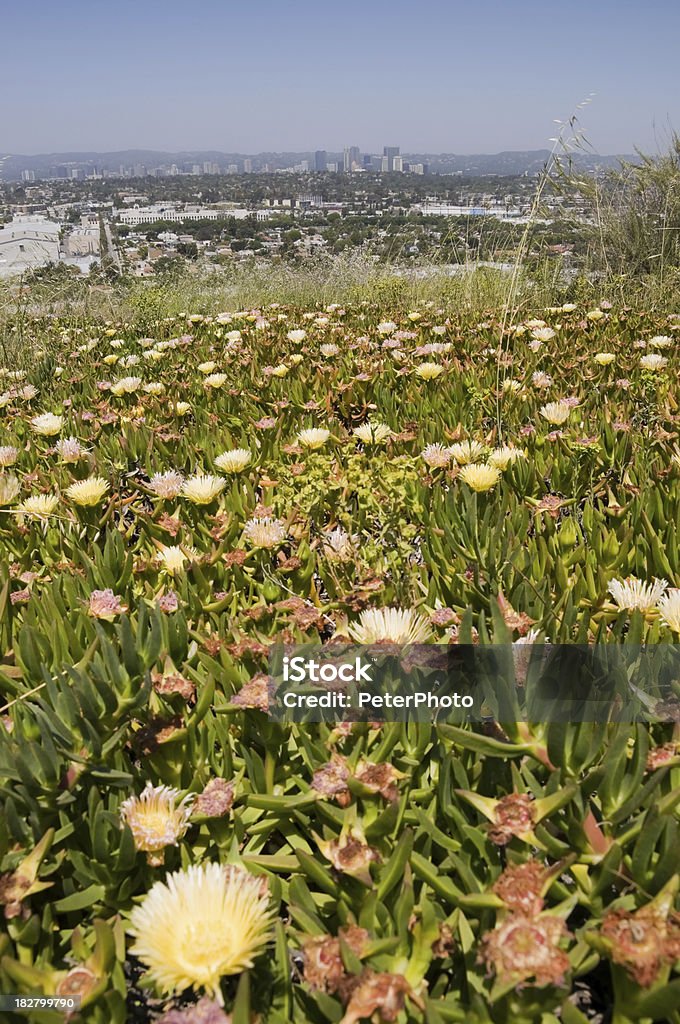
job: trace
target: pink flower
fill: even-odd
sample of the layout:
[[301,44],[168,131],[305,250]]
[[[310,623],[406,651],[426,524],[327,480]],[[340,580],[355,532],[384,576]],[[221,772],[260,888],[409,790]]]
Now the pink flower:
[[89,599],[88,613],[93,617],[112,622],[115,616],[127,611],[127,606],[122,604],[121,598],[114,594],[113,589],[107,588],[103,590],[96,590],[91,593]]
[[171,613],[177,611],[179,604],[178,598],[174,591],[171,590],[161,596],[158,603],[160,610],[166,613]]

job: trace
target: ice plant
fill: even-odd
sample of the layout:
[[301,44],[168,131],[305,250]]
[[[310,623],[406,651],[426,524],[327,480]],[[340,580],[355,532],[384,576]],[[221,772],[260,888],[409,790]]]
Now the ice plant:
[[396,644],[422,644],[431,640],[432,632],[429,620],[415,610],[392,607],[388,608],[367,609],[361,612],[358,623],[351,624],[348,628],[349,635],[357,644],[368,645],[384,642]]
[[473,491],[480,492],[484,492],[492,489],[499,482],[501,475],[500,470],[494,466],[481,464],[470,464],[462,466],[459,476]]
[[330,437],[330,430],[322,428],[308,428],[300,431],[297,436],[297,441],[302,447],[310,449],[316,449],[321,447],[327,442]]
[[663,622],[674,632],[680,634],[680,588],[671,588],[658,599],[657,606]]
[[368,422],[358,427],[354,428],[353,432],[356,438],[366,444],[381,444],[388,440],[392,435],[392,430],[387,424],[380,422]]
[[543,418],[553,425],[563,425],[567,420],[571,413],[571,406],[563,400],[548,403],[540,408],[540,413]]
[[19,449],[13,446],[0,446],[0,467],[5,468],[14,465],[19,455]]
[[262,890],[261,880],[250,875],[244,870],[215,863],[203,863],[169,875],[165,882],[158,881],[131,914],[130,930],[135,940],[130,951],[145,964],[151,979],[164,994],[172,994],[192,988],[197,991],[203,990],[222,1006],[224,1001],[220,985],[222,978],[242,972],[252,966],[256,957],[263,952],[269,937],[271,922],[268,893]]
[[486,448],[480,442],[467,440],[469,441],[457,442],[449,447],[449,452],[458,465],[464,465],[478,462],[483,456]]
[[268,517],[255,517],[246,522],[244,529],[244,536],[253,547],[267,549],[277,547],[286,539],[286,528],[282,521]]
[[665,357],[657,353],[649,353],[640,358],[640,365],[642,369],[654,372],[664,369],[668,364],[668,359]]
[[79,506],[84,507],[93,507],[99,505],[102,501],[109,488],[109,484],[103,477],[95,476],[84,480],[75,482],[68,487],[65,492],[69,499]]
[[502,471],[508,468],[508,466],[517,460],[526,457],[524,450],[507,445],[494,449],[489,455],[487,461],[488,465],[496,468]]
[[358,536],[351,536],[347,531],[340,527],[324,532],[322,539],[322,546],[325,557],[330,561],[349,562],[355,559],[357,550],[358,540]]
[[421,453],[421,456],[428,466],[432,468],[442,468],[446,466],[451,462],[452,456],[450,449],[440,443],[434,443],[426,446]]
[[173,470],[169,470],[162,473],[157,473],[152,476],[149,482],[149,487],[158,497],[168,500],[174,499],[180,495],[184,481],[183,475],[177,471]]
[[52,413],[43,413],[32,418],[30,422],[32,429],[38,434],[45,436],[53,436],[61,432],[63,421],[63,417]]
[[112,621],[118,615],[128,610],[127,606],[123,604],[121,598],[115,594],[111,588],[107,588],[103,590],[94,590],[90,595],[88,603],[88,612],[90,616],[108,621]]
[[240,472],[248,466],[252,459],[252,455],[250,450],[242,448],[236,448],[224,452],[215,458],[215,465],[223,472],[229,474],[235,474]]
[[129,827],[132,833],[136,849],[146,853],[149,864],[156,866],[163,864],[165,847],[176,844],[183,837],[188,827],[194,796],[186,796],[181,799],[178,790],[165,786],[154,786],[148,781],[140,796],[130,796],[120,805],[119,812],[121,823]]
[[651,583],[643,582],[635,577],[631,576],[623,580],[612,580],[608,585],[608,591],[618,608],[622,610],[639,610],[646,612],[654,610],[658,605],[668,586],[668,582],[664,579],[655,578]]
[[417,376],[424,380],[432,380],[437,378],[444,372],[444,368],[440,364],[433,362],[425,362],[417,367],[415,372]]
[[63,462],[68,463],[76,463],[87,454],[87,449],[84,448],[76,438],[71,436],[71,437],[59,440],[55,445],[55,450]]
[[194,504],[201,505],[211,504],[222,492],[226,486],[226,482],[222,477],[206,474],[197,474],[186,479],[182,486],[181,494]]
[[563,918],[548,915],[530,916],[520,913],[513,913],[500,922],[494,929],[483,936],[479,959],[491,968],[500,982],[518,985],[530,981],[539,986],[562,984],[570,967],[569,957],[559,944],[569,935]]
[[45,522],[55,511],[59,503],[59,498],[53,494],[42,494],[30,496],[14,508],[15,513]]

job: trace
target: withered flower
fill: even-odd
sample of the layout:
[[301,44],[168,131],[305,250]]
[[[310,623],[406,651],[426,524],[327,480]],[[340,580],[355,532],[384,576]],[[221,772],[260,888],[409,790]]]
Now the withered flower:
[[369,938],[368,932],[362,928],[352,925],[341,929],[336,937],[325,935],[310,936],[303,939],[304,977],[311,989],[334,994],[347,979],[341,955],[341,938],[356,956],[360,956]]
[[655,982],[662,967],[676,962],[680,957],[680,917],[656,902],[632,912],[617,909],[609,912],[602,923],[600,934],[609,948],[611,959],[625,968],[630,977],[643,987],[649,987]]
[[[373,1019],[388,1023],[396,1021],[405,1006],[407,997],[421,1009],[424,1008],[421,1000],[416,996],[407,980],[401,974],[377,973],[367,968],[362,973],[352,991],[345,1014],[339,1024],[354,1024],[362,1020]],[[373,1017],[377,1012],[378,1018]]]
[[322,853],[332,864],[337,870],[356,878],[368,886],[373,885],[369,869],[369,865],[373,862],[381,862],[381,856],[376,849],[366,844],[363,834],[354,828],[342,835],[339,840],[319,841],[319,847]]
[[326,798],[334,798],[340,806],[347,807],[351,800],[351,795],[347,785],[350,774],[345,758],[339,755],[334,755],[329,762],[317,769],[314,773],[312,781],[312,788]]
[[378,793],[386,800],[393,802],[398,799],[398,789],[397,780],[403,776],[390,764],[385,763],[377,764],[366,761],[359,764],[355,774],[356,780],[374,793]]
[[543,899],[541,895],[541,890],[545,877],[545,870],[541,864],[533,860],[525,863],[506,867],[493,886],[493,891],[506,905],[511,910],[529,916],[537,916],[543,908]]
[[274,695],[275,683],[271,677],[262,673],[257,673],[242,687],[240,691],[231,698],[230,703],[237,706],[267,712],[269,708],[269,698]]
[[229,814],[234,800],[234,784],[221,778],[213,778],[196,798],[192,811],[192,816],[219,817]]
[[483,936],[479,959],[492,969],[500,982],[520,984],[532,980],[537,985],[562,984],[570,965],[567,955],[559,946],[560,941],[569,934],[562,918],[553,916],[529,917],[519,912],[509,916],[492,930]]
[[489,837],[496,845],[506,845],[515,836],[521,837],[532,830],[534,823],[534,811],[532,798],[527,794],[517,794],[513,793],[503,797],[497,802],[494,812],[495,822],[489,831]]

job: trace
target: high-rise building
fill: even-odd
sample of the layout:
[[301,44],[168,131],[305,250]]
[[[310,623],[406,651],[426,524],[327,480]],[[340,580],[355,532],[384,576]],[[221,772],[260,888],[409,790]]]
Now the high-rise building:
[[326,171],[327,157],[327,151],[320,150],[315,152],[314,169],[318,172]]
[[403,172],[403,161],[401,155],[394,155],[393,162],[392,171],[399,173]]
[[360,168],[361,164],[361,154],[358,146],[352,146],[349,151],[350,161],[350,170],[355,170]]
[[253,167],[252,159],[247,158],[243,160],[244,173],[252,173]]
[[391,147],[385,146],[383,152],[384,158],[387,158],[387,171],[395,171],[394,162],[395,158],[400,156],[400,147]]

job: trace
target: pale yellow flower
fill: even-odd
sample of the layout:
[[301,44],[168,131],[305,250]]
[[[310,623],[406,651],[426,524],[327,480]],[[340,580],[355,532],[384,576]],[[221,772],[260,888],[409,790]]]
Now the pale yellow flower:
[[476,462],[483,457],[486,449],[484,445],[477,441],[469,441],[457,442],[449,447],[449,452],[458,465],[464,465]]
[[40,494],[31,496],[26,499],[18,505],[13,511],[17,514],[45,522],[49,516],[53,514],[59,503],[59,498],[53,494]]
[[595,362],[603,366],[609,365],[615,361],[616,357],[615,353],[605,352],[598,352],[594,357]]
[[30,422],[33,430],[37,433],[44,436],[53,436],[57,434],[61,431],[63,422],[63,417],[52,413],[43,413],[32,418]]
[[217,366],[217,363],[214,361],[207,361],[198,365],[197,370],[204,374],[209,375],[213,373]]
[[654,578],[653,582],[649,583],[642,581],[632,576],[622,580],[612,580],[608,585],[607,590],[620,610],[639,610],[646,612],[655,609],[661,600],[668,586],[668,582],[664,579]]
[[507,445],[494,449],[489,455],[487,461],[489,465],[495,467],[500,470],[505,470],[510,464],[518,459],[524,458],[525,454],[523,450]]
[[279,546],[286,539],[286,531],[285,524],[279,520],[268,517],[260,518],[256,517],[249,520],[244,527],[244,535],[251,545],[257,548],[269,549]]
[[19,448],[12,446],[0,446],[0,467],[6,468],[15,464],[19,455]]
[[297,344],[302,342],[306,337],[306,331],[302,329],[295,329],[288,332],[287,335],[288,340],[292,342]]
[[378,444],[383,443],[389,439],[392,435],[392,430],[387,424],[380,422],[367,422],[358,427],[354,428],[353,433],[361,442],[368,444]]
[[269,905],[269,895],[260,878],[252,876],[241,868],[205,862],[168,875],[165,882],[156,882],[140,905],[133,909],[130,918],[130,930],[135,939],[130,951],[144,963],[153,982],[167,995],[188,989],[202,990],[222,1005],[221,979],[252,967],[254,960],[263,950],[268,940],[272,921]]
[[321,447],[327,442],[330,437],[330,430],[322,428],[308,428],[300,431],[297,436],[298,443],[303,447],[310,449],[316,449]]
[[597,322],[604,318],[606,314],[602,310],[598,308],[589,311],[585,314],[587,319],[593,322]]
[[134,376],[129,376],[120,379],[111,386],[111,393],[117,396],[133,393],[139,389],[142,383],[142,378]]
[[182,401],[175,402],[175,412],[178,416],[182,416],[186,414],[190,411],[191,407],[190,403]]
[[218,389],[223,387],[227,380],[227,375],[223,373],[214,373],[205,377],[204,386],[214,389]]
[[170,470],[163,473],[157,473],[152,476],[149,482],[149,488],[159,497],[165,499],[175,499],[181,492],[182,486],[184,482],[184,478],[182,474],[174,470]]
[[354,561],[356,557],[356,551],[358,543],[358,536],[352,536],[340,526],[324,533],[322,538],[323,552],[326,558],[330,561],[335,561],[344,563]]
[[272,368],[271,372],[272,376],[275,376],[279,378],[285,377],[289,371],[289,367],[282,363]]
[[232,450],[228,450],[216,457],[215,461],[215,465],[222,471],[229,474],[234,474],[242,471],[251,462],[252,456],[251,452],[247,449],[241,448],[237,448]]
[[640,360],[640,365],[643,369],[655,372],[665,368],[668,364],[668,359],[665,357],[657,353],[650,353],[643,356]]
[[8,505],[14,502],[20,493],[20,484],[18,478],[13,474],[0,473],[0,507]]
[[663,621],[668,627],[676,633],[680,634],[680,588],[670,588],[658,601],[657,606]]
[[361,612],[358,623],[351,624],[348,628],[349,635],[357,644],[368,645],[384,642],[399,644],[418,644],[425,643],[433,636],[429,620],[415,610],[393,607],[391,608],[367,609]]
[[132,833],[136,849],[146,853],[148,862],[156,867],[164,862],[163,850],[170,845],[175,845],[187,830],[194,796],[186,796],[178,802],[180,795],[178,790],[165,786],[154,786],[148,781],[140,797],[134,796],[130,797],[121,804],[119,811],[121,823],[129,827]]
[[432,380],[437,378],[444,372],[444,368],[440,364],[433,362],[425,362],[417,367],[415,372],[418,377],[425,380]]
[[191,548],[176,546],[162,546],[159,550],[158,558],[160,559],[162,569],[169,573],[174,574],[182,572],[190,561],[195,560],[198,556],[198,552]]
[[493,488],[498,482],[501,476],[500,470],[496,467],[492,465],[474,464],[468,464],[461,468],[459,476],[471,489],[477,492],[484,492]]
[[553,425],[561,425],[565,423],[571,414],[571,406],[560,399],[559,401],[548,403],[540,408],[540,412],[541,416]]
[[75,504],[85,507],[92,507],[100,504],[109,488],[108,482],[103,477],[95,476],[73,483],[67,488],[65,493]]
[[200,505],[207,505],[214,501],[222,492],[226,486],[226,482],[222,477],[206,474],[196,474],[185,481],[182,487],[182,495],[195,504]]

